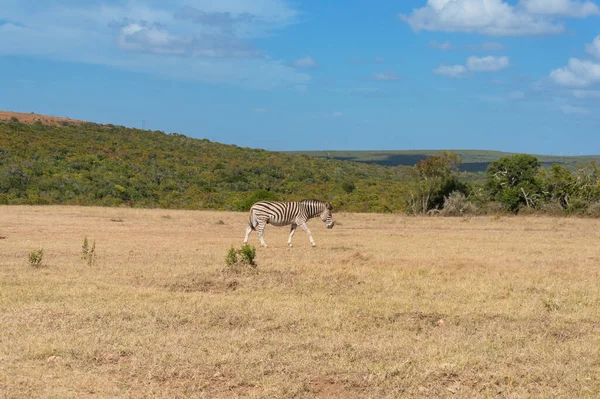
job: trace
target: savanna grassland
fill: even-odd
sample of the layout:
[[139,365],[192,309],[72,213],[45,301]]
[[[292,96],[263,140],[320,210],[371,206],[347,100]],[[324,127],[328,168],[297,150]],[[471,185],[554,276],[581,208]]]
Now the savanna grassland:
[[[317,219],[309,223],[318,247],[313,250],[302,230],[295,235],[293,249],[286,246],[288,229],[268,226],[265,235],[269,248],[257,248],[257,268],[237,273],[225,268],[225,256],[231,245],[241,246],[247,214],[230,212],[50,206],[5,206],[0,211],[0,261],[0,396],[10,398],[126,397],[273,398],[413,398],[450,397],[475,398],[597,398],[600,394],[600,220],[524,217],[433,218],[370,214],[335,214],[338,224],[327,231]],[[96,259],[90,263],[81,258],[84,237],[96,244]],[[27,255],[43,247],[42,267],[31,267]],[[259,244],[254,232],[249,244]]]

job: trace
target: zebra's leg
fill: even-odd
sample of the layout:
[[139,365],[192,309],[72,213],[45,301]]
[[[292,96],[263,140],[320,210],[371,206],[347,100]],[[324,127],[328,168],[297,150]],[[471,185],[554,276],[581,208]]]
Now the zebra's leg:
[[292,247],[292,237],[293,237],[296,230],[297,226],[296,224],[292,224],[291,227],[290,234],[288,239],[288,243],[289,247]]
[[314,241],[311,233],[306,223],[303,223],[299,225],[305,232],[308,235],[309,239],[310,242],[313,247],[316,247],[316,243]]
[[251,228],[253,227],[248,226],[246,230],[244,241],[244,244],[247,244],[249,239],[249,235],[250,235],[253,229]]
[[256,228],[262,247],[267,247],[267,245],[264,240],[263,235],[266,224],[267,223],[261,222],[260,221]]

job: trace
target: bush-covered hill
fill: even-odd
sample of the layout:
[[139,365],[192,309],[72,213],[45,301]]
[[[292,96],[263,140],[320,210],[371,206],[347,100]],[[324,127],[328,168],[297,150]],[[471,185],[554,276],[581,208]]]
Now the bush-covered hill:
[[405,167],[394,168],[244,148],[155,131],[145,131],[117,126],[64,121],[51,125],[39,121],[29,124],[19,122],[14,118],[0,122],[0,204],[66,204],[232,210],[245,210],[256,200],[264,198],[291,200],[314,198],[332,201],[338,210],[373,212],[395,212],[404,210],[405,181],[411,172]]
[[[372,151],[366,150],[364,151],[302,151],[290,152],[291,154],[302,155],[307,155],[320,158],[327,158],[388,166],[413,166],[417,163],[429,157],[438,155],[443,151],[433,150],[406,150]],[[473,150],[452,150],[451,152],[457,154],[461,159],[460,171],[474,173],[481,172],[485,172],[491,163],[505,157],[511,156],[517,154],[497,151]],[[580,156],[570,156],[536,155],[544,168],[549,169],[552,165],[557,164],[564,166],[571,170],[575,169],[577,165],[593,161],[600,162],[600,155]]]

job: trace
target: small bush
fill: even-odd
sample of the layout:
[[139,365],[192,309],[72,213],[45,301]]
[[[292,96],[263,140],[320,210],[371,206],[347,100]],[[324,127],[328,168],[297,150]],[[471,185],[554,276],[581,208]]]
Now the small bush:
[[232,246],[231,246],[226,256],[226,264],[231,267],[237,264],[238,262],[237,254],[237,250]]
[[474,204],[467,200],[466,196],[462,193],[458,191],[454,191],[445,197],[444,204],[443,208],[440,213],[443,216],[457,216],[472,215],[476,213],[478,209]]
[[583,199],[577,198],[573,199],[572,199],[568,205],[566,210],[568,214],[575,215],[582,215],[586,214],[588,207],[588,202]]
[[91,266],[95,265],[96,259],[96,245],[95,240],[90,247],[90,244],[89,244],[87,236],[86,236],[83,243],[82,248],[82,257],[85,262],[91,267]]
[[551,202],[546,203],[541,206],[540,209],[544,214],[551,216],[563,216],[565,213],[564,208],[561,206],[559,202],[555,201],[551,201]]
[[255,261],[254,261],[256,254],[256,248],[247,244],[245,244],[240,248],[239,253],[241,257],[241,261],[250,265],[255,266]]
[[10,119],[11,123],[12,122],[18,123],[19,121],[19,120],[16,116],[12,116]]
[[596,202],[596,203],[591,204],[587,209],[586,213],[587,215],[588,216],[596,218],[600,218],[600,202]]
[[235,249],[232,245],[229,249],[225,258],[226,264],[227,266],[226,271],[232,271],[236,273],[240,273],[248,271],[255,272],[256,270],[257,264],[255,263],[256,249],[255,247],[247,244],[245,244],[239,249]]
[[44,266],[43,263],[43,248],[38,250],[30,253],[29,256],[29,264],[34,267],[39,268]]

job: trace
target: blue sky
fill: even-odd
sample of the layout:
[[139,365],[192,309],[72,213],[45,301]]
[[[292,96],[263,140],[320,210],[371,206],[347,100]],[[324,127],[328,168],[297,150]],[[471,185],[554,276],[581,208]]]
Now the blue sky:
[[3,0],[0,9],[0,109],[56,115],[99,122],[154,129],[243,146],[273,150],[486,149],[547,154],[600,154],[600,2],[565,0],[421,0],[391,1],[189,0]]

